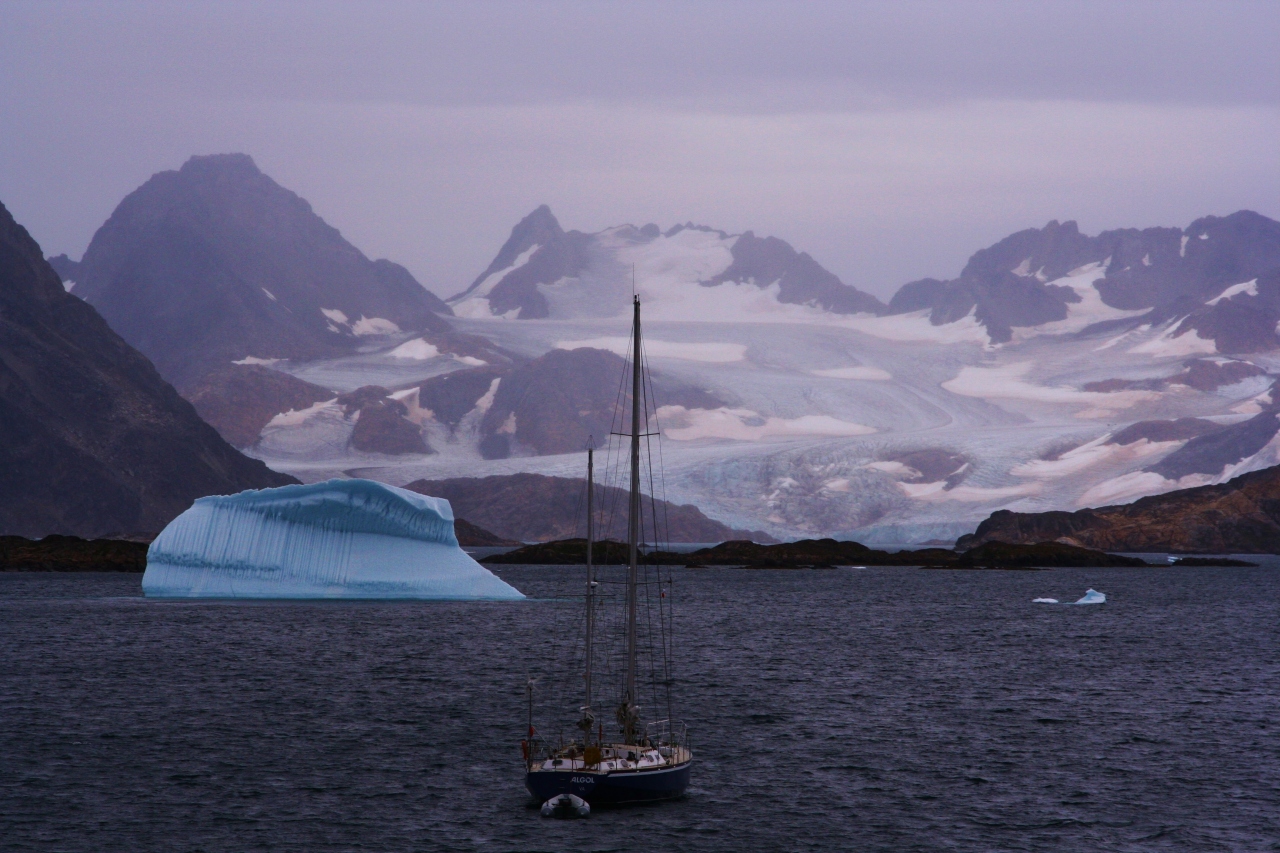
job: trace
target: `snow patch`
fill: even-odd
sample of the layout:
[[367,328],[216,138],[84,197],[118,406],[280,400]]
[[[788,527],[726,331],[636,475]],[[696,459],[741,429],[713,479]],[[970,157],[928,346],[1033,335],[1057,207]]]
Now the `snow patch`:
[[320,311],[326,318],[334,323],[341,324],[349,324],[348,316],[342,311],[338,309],[327,309],[321,308]]
[[352,332],[358,336],[398,334],[401,330],[397,324],[387,319],[377,317],[367,318],[363,316],[352,325]]
[[1249,281],[1233,285],[1228,287],[1218,296],[1206,302],[1206,305],[1213,306],[1230,299],[1237,295],[1244,294],[1251,296],[1258,296],[1256,278]]
[[807,415],[792,419],[765,417],[749,409],[734,409],[723,407],[716,409],[687,409],[682,406],[662,406],[657,413],[659,418],[675,424],[662,430],[666,436],[676,441],[691,441],[701,439],[723,439],[741,441],[755,441],[769,438],[805,436],[844,437],[863,435],[875,432],[874,428],[824,415]]
[[1095,352],[1109,349],[1131,336],[1144,334],[1151,329],[1151,324],[1144,324],[1121,334],[1107,341],[1101,345],[1095,348]]
[[1141,261],[1144,266],[1151,266],[1150,253],[1146,253]]
[[[534,244],[519,254],[512,264],[506,268],[496,271],[488,276],[474,288],[454,298],[460,302],[464,299],[470,301],[474,299],[487,297],[494,287],[509,274],[523,266],[540,247],[540,244]],[[487,310],[487,298],[485,304]]]
[[65,292],[71,292],[76,285],[76,281],[68,279],[68,280],[61,281]]
[[923,484],[897,483],[898,487],[910,498],[933,503],[950,501],[975,503],[1001,501],[1016,497],[1020,497],[1035,493],[1039,488],[1033,484],[1027,484],[1004,487],[982,487],[961,485],[948,490],[946,480]]
[[1031,257],[1029,256],[1022,261],[1017,267],[1011,270],[1012,274],[1024,277],[1030,277],[1030,271]]
[[851,367],[817,370],[811,371],[812,375],[827,378],[874,381],[887,381],[893,378],[891,374],[879,368],[864,366],[853,366]]
[[439,353],[438,347],[421,338],[416,338],[405,342],[391,350],[388,354],[392,358],[423,361],[437,357]]
[[1185,258],[1185,253],[1187,244],[1189,240],[1189,236],[1185,235],[1181,236],[1180,251],[1180,256]]
[[959,395],[987,399],[1011,399],[1043,403],[1086,403],[1094,406],[1096,411],[1108,412],[1133,406],[1136,402],[1159,399],[1159,393],[1147,391],[1089,392],[1065,386],[1045,386],[1026,381],[1023,377],[1032,369],[1034,363],[1022,362],[995,367],[964,366],[955,378],[942,383],[941,388]]
[[261,288],[264,293],[270,300],[274,302],[279,302],[275,296],[271,291],[264,287]]
[[886,461],[876,461],[864,464],[862,468],[878,471],[905,479],[917,479],[923,476],[921,472],[899,461],[890,460]]
[[406,419],[421,427],[435,419],[432,410],[421,407],[419,400],[420,387],[415,386],[410,388],[395,392],[390,395],[391,399],[401,402],[406,408]]
[[1215,340],[1201,338],[1196,330],[1190,330],[1179,335],[1175,335],[1185,317],[1169,324],[1155,337],[1128,350],[1131,354],[1148,354],[1158,358],[1183,357],[1199,354],[1213,354],[1217,353]]
[[486,393],[479,398],[474,406],[473,410],[477,415],[482,416],[487,413],[494,401],[502,378],[498,377],[493,379]]
[[1270,389],[1232,408],[1231,411],[1241,414],[1254,415],[1261,413],[1265,407],[1270,406],[1273,402],[1272,392]]
[[966,343],[976,343],[988,348],[992,344],[986,329],[976,318],[976,306],[964,317],[950,323],[935,326],[929,321],[930,309],[895,315],[876,317],[867,315],[847,318],[839,325],[885,340],[907,342],[929,342],[943,344]]
[[1144,438],[1126,445],[1106,444],[1109,434],[1064,453],[1056,460],[1033,460],[1014,466],[1009,472],[1015,476],[1042,479],[1054,479],[1074,474],[1093,466],[1104,463],[1112,465],[1128,463],[1172,450],[1186,442],[1182,441],[1153,442]]
[[1154,472],[1136,471],[1107,480],[1090,487],[1080,498],[1080,507],[1092,507],[1131,502],[1137,498],[1169,491],[1178,487],[1177,481],[1170,480]]
[[1048,283],[1071,288],[1080,298],[1079,302],[1066,304],[1068,316],[1062,320],[1045,323],[1032,327],[1015,327],[1014,340],[1022,340],[1039,335],[1074,334],[1095,323],[1137,316],[1146,313],[1150,309],[1129,310],[1115,308],[1106,304],[1096,286],[1096,281],[1103,279],[1108,261],[1091,263],[1073,270],[1063,277]]
[[328,410],[336,410],[340,408],[337,404],[336,396],[333,400],[318,402],[309,407],[298,410],[291,410],[274,416],[264,429],[272,427],[287,427],[298,426]]
[[[744,360],[747,347],[743,344],[727,343],[691,343],[648,339],[641,342],[646,355],[657,358],[670,358],[709,363],[730,363]],[[593,348],[606,350],[625,357],[630,352],[631,338],[619,336],[570,341],[560,341],[555,344],[555,349],[570,350],[582,348]]]
[[245,358],[231,362],[237,365],[256,365],[267,366],[281,362],[284,359],[276,358],[261,358],[250,356],[246,356]]

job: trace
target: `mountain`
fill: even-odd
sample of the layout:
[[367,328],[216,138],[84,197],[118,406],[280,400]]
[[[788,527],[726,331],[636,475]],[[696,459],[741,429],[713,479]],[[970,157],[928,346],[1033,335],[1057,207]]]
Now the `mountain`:
[[123,200],[94,237],[80,263],[55,258],[64,280],[75,281],[71,291],[93,305],[122,337],[151,359],[164,377],[185,391],[209,372],[244,360],[314,359],[351,353],[371,338],[401,332],[448,333],[450,326],[440,315],[450,310],[402,267],[387,261],[371,261],[319,217],[305,200],[266,177],[246,154],[191,157],[179,170],[159,172]]
[[[585,531],[586,480],[533,474],[415,481],[403,487],[420,493],[449,500],[455,514],[505,539],[529,542],[570,538]],[[652,502],[658,516],[667,527],[668,542],[719,542],[736,539],[752,539],[762,542],[775,541],[760,531],[734,529],[707,517],[694,505],[679,505],[657,500]],[[598,538],[626,539],[626,493],[624,489],[597,484],[596,500],[602,519],[596,532]],[[647,513],[651,501],[646,495],[644,501]],[[653,531],[647,530],[644,535],[651,540]]]
[[[1183,228],[1117,229],[1091,237],[1081,234],[1076,223],[1052,221],[1043,228],[1020,231],[973,255],[956,280],[925,279],[905,284],[888,303],[892,314],[926,311],[933,326],[950,324],[970,315],[984,326],[993,343],[1010,342],[1015,327],[1035,327],[1068,319],[1072,306],[1086,309],[1095,289],[1101,301],[1095,308],[1142,314],[1122,319],[1126,326],[1177,323],[1167,331],[1169,339],[1191,334],[1216,343],[1218,352],[1254,352],[1276,348],[1276,323],[1280,318],[1280,223],[1256,213],[1242,210],[1225,217],[1206,216]],[[1101,311],[1100,321],[1121,319]]]
[[57,533],[90,538],[125,533],[155,533],[199,497],[297,482],[236,451],[163,379],[150,362],[115,333],[92,306],[66,292],[34,240],[0,204],[0,533],[36,537]]
[[240,365],[232,364],[215,370],[202,377],[188,391],[186,396],[201,417],[218,431],[226,441],[238,448],[249,448],[255,444],[263,428],[278,414],[294,410],[302,410],[322,401],[334,399],[337,395],[329,390],[282,372],[259,365]]
[[996,512],[978,526],[976,532],[957,541],[957,548],[971,548],[987,542],[1026,544],[1050,541],[1116,551],[1147,552],[1280,553],[1280,465],[1243,475],[1221,484],[1181,490],[1140,499],[1130,504],[1067,512],[1019,513],[1004,510]]
[[[1216,484],[1280,462],[1280,362],[1276,358],[1280,300],[1278,223],[1250,211],[1199,218],[1185,228],[1121,229],[1088,236],[1070,221],[1018,232],[976,253],[955,280],[912,282],[884,306],[850,288],[784,241],[687,223],[670,228],[624,225],[591,234],[564,230],[545,206],[522,220],[491,264],[451,300],[458,334],[487,339],[488,348],[446,351],[440,336],[376,342],[340,358],[275,366],[340,393],[377,385],[386,401],[366,426],[381,443],[374,459],[354,433],[358,416],[326,403],[269,422],[253,453],[308,478],[351,471],[395,482],[527,473],[574,477],[587,439],[612,431],[630,322],[633,283],[642,305],[647,357],[653,369],[668,495],[737,528],[763,528],[776,538],[850,538],[885,546],[954,539],[1000,508],[1025,513],[1105,506],[1169,491]],[[415,425],[432,454],[408,449]]]
[[[474,411],[478,416],[478,449],[486,459],[503,459],[514,454],[547,455],[582,451],[593,436],[599,446],[622,427],[614,422],[615,410],[627,410],[631,395],[623,386],[626,365],[622,357],[602,349],[580,347],[572,349],[554,349],[537,358],[509,366],[489,366],[448,373],[419,383],[416,406],[430,412],[432,419],[455,432],[464,417]],[[695,409],[715,409],[726,404],[712,394],[660,376],[654,381],[662,393],[660,404]]]
[[[845,284],[811,258],[777,237],[757,238],[750,230],[738,236],[688,222],[662,232],[657,225],[621,226],[593,234],[563,230],[548,206],[542,205],[518,223],[490,265],[466,289],[447,300],[457,315],[470,318],[559,319],[582,316],[604,316],[628,308],[634,269],[636,290],[650,307],[665,305],[676,311],[709,299],[731,310],[759,310],[762,305],[795,305],[833,314],[884,313],[887,309],[878,299]],[[728,319],[714,312],[703,319]],[[734,294],[727,303],[720,297]]]

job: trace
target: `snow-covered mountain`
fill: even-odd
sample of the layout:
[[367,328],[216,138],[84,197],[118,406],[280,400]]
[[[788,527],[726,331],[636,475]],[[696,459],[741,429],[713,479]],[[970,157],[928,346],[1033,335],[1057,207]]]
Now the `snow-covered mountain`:
[[1019,232],[974,255],[956,280],[925,279],[904,285],[889,303],[893,314],[928,310],[931,324],[942,326],[972,315],[996,344],[1010,341],[1019,331],[1060,332],[1084,322],[1116,321],[1116,329],[1165,323],[1171,339],[1194,336],[1176,345],[1191,351],[1221,352],[1254,352],[1275,349],[1280,293],[1280,224],[1247,210],[1224,217],[1203,217],[1182,230],[1172,228],[1120,229],[1089,237],[1080,233],[1074,222],[1051,222],[1042,229]]
[[[1279,462],[1280,340],[1280,224],[1250,212],[1200,219],[1185,229],[1122,230],[1086,237],[1070,222],[1024,231],[975,254],[957,279],[907,284],[886,306],[835,278],[780,240],[731,235],[699,226],[622,226],[594,234],[563,230],[547,208],[540,208],[520,223],[487,270],[451,300],[458,332],[483,338],[513,359],[508,365],[478,364],[440,353],[409,363],[415,340],[326,363],[281,365],[306,380],[338,389],[375,381],[405,401],[434,453],[389,456],[352,451],[349,424],[321,412],[283,414],[265,428],[255,453],[305,479],[351,470],[393,482],[522,472],[580,477],[584,436],[602,429],[589,413],[618,388],[598,355],[569,370],[553,354],[602,350],[625,356],[632,280],[641,299],[665,453],[668,495],[737,527],[764,527],[775,536],[849,535],[878,542],[953,539],[999,508],[1035,511],[1107,504],[1224,479]],[[559,427],[534,439],[538,422]]]
[[[646,353],[655,372],[650,404],[663,431],[667,500],[695,504],[718,521],[783,537],[845,534],[875,542],[953,539],[999,508],[1030,512],[1100,505],[1222,480],[1280,462],[1280,337],[1280,224],[1249,211],[1198,220],[1186,228],[1123,229],[1088,237],[1070,221],[1022,231],[976,253],[955,279],[911,282],[886,304],[842,281],[784,241],[696,226],[623,225],[591,234],[564,229],[545,205],[522,220],[485,270],[444,307],[419,297],[400,313],[386,276],[364,274],[376,265],[357,253],[340,290],[305,290],[243,315],[253,288],[223,286],[199,264],[200,252],[140,253],[173,266],[172,281],[209,283],[180,291],[218,294],[207,310],[225,311],[255,334],[191,335],[169,351],[206,367],[190,396],[231,439],[275,467],[307,480],[355,473],[392,483],[528,473],[581,477],[586,438],[606,442],[621,385],[633,289],[643,304]],[[192,311],[165,313],[147,301],[168,279],[148,272],[148,289],[130,289],[128,274],[110,279],[121,317],[152,342],[181,340]],[[269,364],[270,372],[226,375],[244,357]],[[91,278],[59,261],[76,294]],[[376,317],[395,323],[361,336],[355,325]],[[297,339],[325,346],[246,350]],[[233,181],[252,179],[244,163],[232,163]],[[297,314],[309,318],[305,337],[292,325]]]
[[736,235],[689,223],[661,231],[657,225],[615,227],[593,234],[564,230],[545,204],[520,222],[488,268],[467,289],[448,300],[456,315],[469,318],[560,319],[614,316],[629,309],[632,286],[649,307],[649,317],[677,319],[710,314],[710,319],[755,320],[772,318],[783,305],[804,313],[883,314],[887,309],[877,298],[846,285],[811,258],[777,237],[757,238],[752,232]]
[[210,372],[236,362],[261,362],[273,359],[312,359],[351,353],[372,338],[404,331],[448,333],[447,307],[400,266],[387,260],[371,261],[317,215],[306,201],[265,176],[246,154],[191,157],[179,170],[160,172],[125,198],[95,235],[80,263],[62,256],[50,260],[68,288],[94,306],[120,335],[150,358],[165,377],[184,391]]

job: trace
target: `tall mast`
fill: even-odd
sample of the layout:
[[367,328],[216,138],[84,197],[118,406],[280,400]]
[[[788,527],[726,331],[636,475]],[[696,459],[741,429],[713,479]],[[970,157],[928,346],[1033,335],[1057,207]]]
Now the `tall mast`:
[[630,488],[629,495],[628,531],[629,563],[626,594],[627,606],[626,640],[627,664],[624,704],[625,715],[624,726],[627,743],[634,743],[634,728],[637,716],[634,705],[636,699],[638,550],[641,522],[639,454],[641,430],[640,419],[641,391],[641,350],[640,305],[638,296],[633,296],[633,349]]
[[[587,579],[586,604],[585,682],[585,701],[584,714],[589,716],[592,703],[593,630],[594,626],[594,592],[595,586],[593,565],[594,519],[593,441],[589,440],[588,448],[587,509],[586,575]],[[590,728],[583,733],[586,740],[590,739]]]

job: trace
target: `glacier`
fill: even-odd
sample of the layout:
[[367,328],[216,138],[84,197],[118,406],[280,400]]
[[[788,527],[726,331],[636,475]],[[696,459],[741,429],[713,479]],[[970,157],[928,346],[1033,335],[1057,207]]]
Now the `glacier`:
[[169,524],[150,545],[142,585],[147,598],[219,598],[521,600],[525,597],[462,551],[455,536],[453,511],[448,501],[363,479],[334,479],[328,481],[201,498]]

